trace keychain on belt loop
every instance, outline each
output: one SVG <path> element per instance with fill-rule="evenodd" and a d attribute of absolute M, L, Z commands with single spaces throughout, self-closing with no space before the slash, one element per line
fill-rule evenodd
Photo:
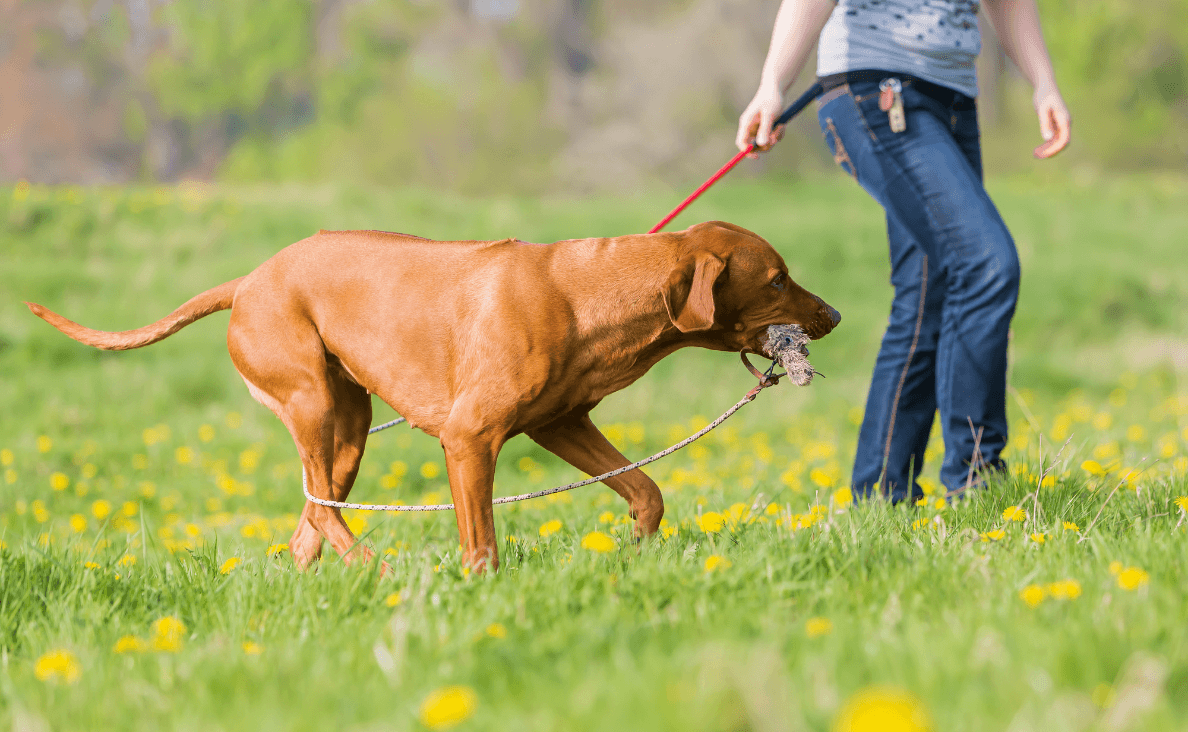
<path fill-rule="evenodd" d="M 879 107 L 881 111 L 887 112 L 891 131 L 895 133 L 902 133 L 907 129 L 902 96 L 902 85 L 899 79 L 893 77 L 882 80 L 879 85 Z"/>

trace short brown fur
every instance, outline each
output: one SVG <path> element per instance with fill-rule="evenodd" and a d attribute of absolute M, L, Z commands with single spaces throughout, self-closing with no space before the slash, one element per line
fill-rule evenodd
<path fill-rule="evenodd" d="M 480 570 L 499 565 L 491 504 L 495 459 L 505 441 L 521 432 L 582 471 L 594 476 L 631 463 L 592 424 L 588 414 L 604 397 L 631 384 L 663 357 L 687 345 L 725 351 L 760 350 L 769 324 L 798 324 L 814 339 L 829 333 L 841 317 L 821 300 L 789 280 L 783 258 L 761 237 L 729 223 L 707 222 L 681 232 L 572 240 L 542 246 L 513 240 L 440 242 L 399 234 L 365 231 L 323 232 L 285 248 L 248 275 L 202 293 L 159 322 L 134 331 L 110 333 L 84 328 L 34 303 L 29 309 L 77 341 L 112 351 L 152 344 L 209 313 L 232 308 L 227 340 L 232 361 L 256 399 L 276 413 L 294 438 L 314 496 L 345 501 L 357 474 L 372 416 L 370 394 L 375 394 L 442 444 L 466 564 Z M 338 510 L 307 502 L 288 548 L 301 568 L 320 555 L 323 537 L 348 561 L 373 554 L 357 542 Z M 637 469 L 604 482 L 626 500 L 639 537 L 656 532 L 665 508 L 657 485 Z"/>

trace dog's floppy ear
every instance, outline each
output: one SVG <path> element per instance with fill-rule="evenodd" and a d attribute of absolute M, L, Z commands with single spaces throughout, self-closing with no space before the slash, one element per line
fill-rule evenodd
<path fill-rule="evenodd" d="M 727 266 L 723 260 L 708 251 L 700 251 L 684 257 L 679 261 L 665 284 L 663 298 L 671 320 L 681 332 L 687 332 L 707 330 L 713 326 L 715 313 L 714 284 Z"/>

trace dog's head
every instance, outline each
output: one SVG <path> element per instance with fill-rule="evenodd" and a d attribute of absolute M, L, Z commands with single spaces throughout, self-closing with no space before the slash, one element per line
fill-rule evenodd
<path fill-rule="evenodd" d="M 678 260 L 664 287 L 663 298 L 672 322 L 681 332 L 702 334 L 702 345 L 723 350 L 766 352 L 769 326 L 796 325 L 811 339 L 822 338 L 841 322 L 840 313 L 791 279 L 783 259 L 768 242 L 750 231 L 728 223 L 715 221 L 699 224 L 679 233 Z"/>

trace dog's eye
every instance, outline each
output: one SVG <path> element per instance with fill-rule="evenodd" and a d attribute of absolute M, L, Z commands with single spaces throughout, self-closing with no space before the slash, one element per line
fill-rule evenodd
<path fill-rule="evenodd" d="M 774 278 L 771 282 L 770 285 L 778 291 L 782 291 L 784 289 L 785 281 L 785 276 L 781 273 Z"/>

